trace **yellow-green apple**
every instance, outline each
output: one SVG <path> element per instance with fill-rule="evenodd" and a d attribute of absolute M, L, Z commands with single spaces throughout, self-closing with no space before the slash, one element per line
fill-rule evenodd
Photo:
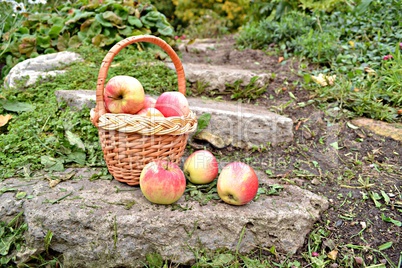
<path fill-rule="evenodd" d="M 186 116 L 190 113 L 189 104 L 187 99 L 182 93 L 178 92 L 163 92 L 157 99 L 155 104 L 155 108 L 159 110 L 165 117 L 178 116 Z"/>
<path fill-rule="evenodd" d="M 144 104 L 143 108 L 153 108 L 155 107 L 156 99 L 154 97 L 147 95 L 145 95 Z"/>
<path fill-rule="evenodd" d="M 258 178 L 255 172 L 252 167 L 242 162 L 231 162 L 224 167 L 219 175 L 217 182 L 217 191 L 220 198 L 225 202 L 229 204 L 236 205 L 243 205 L 248 203 L 253 200 L 257 193 L 259 185 Z"/>
<path fill-rule="evenodd" d="M 210 151 L 204 150 L 199 150 L 194 152 L 185 160 L 183 168 L 184 173 L 189 181 L 195 184 L 206 184 L 211 182 L 217 177 L 218 173 L 218 163 L 214 155 Z"/>
<path fill-rule="evenodd" d="M 176 202 L 184 193 L 186 186 L 186 180 L 183 172 L 177 164 L 164 160 L 159 159 L 145 165 L 141 173 L 139 182 L 141 191 L 147 200 L 153 203 L 167 205 Z"/>
<path fill-rule="evenodd" d="M 162 113 L 158 110 L 155 108 L 147 107 L 149 108 L 144 108 L 140 110 L 137 114 L 140 115 L 151 117 L 164 117 Z"/>
<path fill-rule="evenodd" d="M 143 108 L 144 104 L 145 94 L 143 88 L 141 84 L 136 78 L 124 75 L 115 76 L 110 79 L 106 85 L 104 91 L 104 100 L 106 111 L 112 113 L 121 113 L 134 114 Z"/>

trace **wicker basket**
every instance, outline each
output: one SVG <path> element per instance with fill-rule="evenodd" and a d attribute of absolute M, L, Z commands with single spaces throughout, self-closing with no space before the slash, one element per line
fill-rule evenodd
<path fill-rule="evenodd" d="M 158 37 L 147 35 L 135 36 L 124 39 L 113 46 L 106 55 L 101 65 L 98 77 L 96 93 L 96 106 L 92 112 L 91 121 L 98 128 L 100 141 L 107 166 L 110 173 L 117 180 L 132 185 L 138 185 L 141 172 L 144 166 L 148 163 L 158 159 L 166 159 L 172 162 L 179 163 L 184 152 L 186 146 L 189 133 L 195 131 L 197 127 L 197 118 L 191 110 L 189 115 L 185 117 L 147 117 L 139 115 L 106 113 L 103 97 L 103 93 L 108 70 L 113 59 L 124 47 L 137 42 L 147 42 L 155 44 L 162 48 L 169 55 L 173 62 L 175 67 L 178 79 L 178 91 L 184 94 L 186 93 L 186 82 L 183 68 L 180 59 L 172 48 L 164 41 Z"/>

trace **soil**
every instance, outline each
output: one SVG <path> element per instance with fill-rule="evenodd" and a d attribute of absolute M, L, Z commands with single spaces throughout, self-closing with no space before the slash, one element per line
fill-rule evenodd
<path fill-rule="evenodd" d="M 402 220 L 402 149 L 401 142 L 375 134 L 363 128 L 357 128 L 351 122 L 350 113 L 337 109 L 336 103 L 322 103 L 314 93 L 303 88 L 303 77 L 299 74 L 314 69 L 312 65 L 301 69 L 302 63 L 293 59 L 282 60 L 274 53 L 248 49 L 239 51 L 235 47 L 234 37 L 226 37 L 215 41 L 215 48 L 203 51 L 183 50 L 181 55 L 183 63 L 200 63 L 236 67 L 275 74 L 265 93 L 256 100 L 244 100 L 258 105 L 291 118 L 294 123 L 294 138 L 292 142 L 272 147 L 240 151 L 235 148 L 226 148 L 222 150 L 211 148 L 217 155 L 240 157 L 256 167 L 266 171 L 268 175 L 282 183 L 296 184 L 311 191 L 324 196 L 330 201 L 330 208 L 325 212 L 305 242 L 305 246 L 292 258 L 308 266 L 314 258 L 306 257 L 306 253 L 316 251 L 319 258 L 324 259 L 329 267 L 364 267 L 369 265 L 386 263 L 386 267 L 398 267 L 402 252 L 401 224 Z M 273 254 L 267 253 L 267 258 Z M 278 256 L 283 259 L 287 256 Z"/>

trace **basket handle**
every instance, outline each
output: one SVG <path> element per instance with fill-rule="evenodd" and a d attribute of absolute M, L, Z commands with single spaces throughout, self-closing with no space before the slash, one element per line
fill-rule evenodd
<path fill-rule="evenodd" d="M 113 59 L 122 49 L 131 44 L 139 42 L 148 42 L 157 45 L 161 48 L 168 54 L 172 61 L 175 67 L 178 79 L 178 91 L 185 95 L 186 93 L 186 83 L 184 70 L 180 59 L 176 53 L 171 46 L 167 44 L 164 40 L 158 37 L 150 35 L 141 35 L 129 37 L 120 41 L 113 46 L 108 52 L 104 58 L 101 65 L 99 72 L 97 81 L 96 96 L 96 105 L 94 111 L 94 115 L 91 120 L 93 124 L 97 127 L 98 123 L 99 117 L 106 113 L 103 97 L 105 82 L 109 68 Z"/>

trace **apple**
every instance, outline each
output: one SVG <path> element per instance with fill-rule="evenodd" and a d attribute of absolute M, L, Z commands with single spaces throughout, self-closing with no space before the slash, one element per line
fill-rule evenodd
<path fill-rule="evenodd" d="M 189 104 L 187 99 L 182 93 L 178 92 L 163 92 L 157 99 L 155 104 L 155 108 L 159 110 L 165 117 L 178 116 L 186 116 L 190 113 Z"/>
<path fill-rule="evenodd" d="M 248 203 L 253 200 L 257 193 L 259 185 L 258 178 L 253 168 L 246 164 L 241 162 L 231 162 L 224 167 L 219 175 L 217 182 L 217 191 L 220 198 L 226 203 L 233 205 L 244 205 Z"/>
<path fill-rule="evenodd" d="M 156 99 L 151 96 L 147 95 L 145 95 L 144 104 L 143 108 L 153 108 L 155 107 Z"/>
<path fill-rule="evenodd" d="M 106 85 L 104 91 L 104 100 L 106 111 L 112 113 L 121 113 L 134 114 L 143 108 L 144 104 L 145 94 L 143 88 L 141 84 L 136 78 L 123 75 L 115 76 L 110 79 Z"/>
<path fill-rule="evenodd" d="M 145 165 L 140 175 L 139 183 L 141 191 L 147 200 L 153 203 L 167 205 L 176 202 L 184 193 L 186 186 L 186 179 L 183 172 L 177 164 L 164 160 L 159 159 Z"/>
<path fill-rule="evenodd" d="M 185 160 L 183 168 L 184 173 L 189 181 L 195 184 L 206 184 L 211 182 L 217 177 L 218 173 L 218 163 L 214 155 L 210 152 L 206 150 L 199 150 L 194 152 Z"/>
<path fill-rule="evenodd" d="M 137 114 L 140 115 L 151 117 L 164 117 L 162 113 L 158 110 L 155 108 L 147 107 L 149 108 L 144 108 L 140 110 Z"/>

